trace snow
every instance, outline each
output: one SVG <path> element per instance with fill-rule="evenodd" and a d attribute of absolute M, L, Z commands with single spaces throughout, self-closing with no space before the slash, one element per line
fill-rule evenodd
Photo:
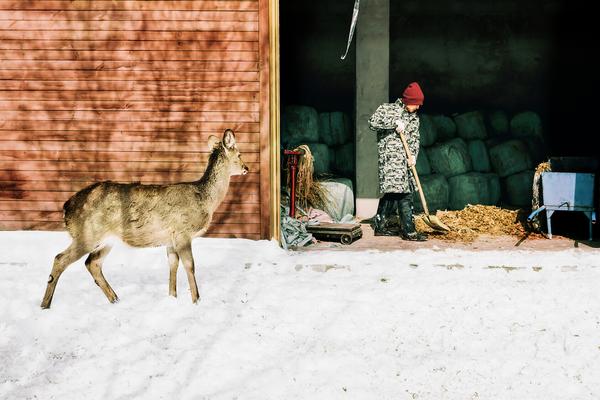
<path fill-rule="evenodd" d="M 193 306 L 183 268 L 178 273 L 179 298 L 168 297 L 168 268 L 165 248 L 135 249 L 117 245 L 105 261 L 104 274 L 121 299 L 110 305 L 79 259 L 61 276 L 50 311 L 39 307 L 54 256 L 69 244 L 68 234 L 57 232 L 1 232 L 0 237 L 0 399 L 470 399 L 599 399 L 600 391 L 600 250 L 575 250 L 550 252 L 438 250 L 380 252 L 322 251 L 296 253 L 284 251 L 271 241 L 196 238 L 193 245 L 201 302 Z"/>

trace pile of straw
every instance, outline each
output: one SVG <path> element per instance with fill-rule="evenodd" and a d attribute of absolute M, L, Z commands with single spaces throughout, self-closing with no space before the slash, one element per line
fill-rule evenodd
<path fill-rule="evenodd" d="M 313 180 L 314 166 L 313 168 L 314 159 L 308 145 L 302 145 L 294 149 L 294 151 L 299 151 L 303 153 L 299 160 L 298 164 L 296 180 L 296 204 L 306 210 L 313 208 L 322 210 L 326 210 L 331 202 L 328 191 L 322 186 L 320 182 Z M 287 170 L 287 184 L 290 188 L 291 173 Z"/>
<path fill-rule="evenodd" d="M 462 210 L 456 211 L 437 211 L 436 216 L 452 230 L 446 233 L 441 233 L 433 231 L 418 215 L 415 219 L 417 230 L 443 240 L 454 241 L 472 242 L 480 235 L 505 236 L 505 235 L 522 237 L 527 236 L 530 238 L 535 237 L 542 237 L 540 234 L 532 233 L 526 220 L 527 216 L 524 210 L 515 210 L 505 209 L 493 206 L 475 205 L 469 205 Z"/>

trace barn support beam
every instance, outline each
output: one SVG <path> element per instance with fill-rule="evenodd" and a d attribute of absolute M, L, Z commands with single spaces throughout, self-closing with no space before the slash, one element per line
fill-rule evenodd
<path fill-rule="evenodd" d="M 389 101 L 389 32 L 390 10 L 389 0 L 367 0 L 361 6 L 356 39 L 356 96 L 355 108 L 356 144 L 356 195 L 357 217 L 368 218 L 375 214 L 379 197 L 378 182 L 376 134 L 368 128 L 368 120 L 379 104 Z"/>

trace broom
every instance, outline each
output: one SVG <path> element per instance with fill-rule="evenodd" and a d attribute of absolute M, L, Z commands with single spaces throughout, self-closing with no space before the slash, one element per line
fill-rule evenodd
<path fill-rule="evenodd" d="M 417 172 L 416 167 L 413 165 L 410 167 L 416 182 L 424 212 L 423 221 L 432 228 L 439 231 L 450 231 L 450 228 L 441 221 L 438 217 L 434 215 L 430 215 Z M 403 133 L 404 132 L 399 133 L 404 149 L 409 159 L 413 157 Z"/>

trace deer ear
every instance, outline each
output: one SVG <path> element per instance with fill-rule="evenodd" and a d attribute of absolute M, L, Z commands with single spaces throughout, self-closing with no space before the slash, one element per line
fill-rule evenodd
<path fill-rule="evenodd" d="M 236 145 L 235 136 L 234 132 L 230 129 L 226 129 L 224 133 L 223 138 L 223 144 L 224 144 L 226 148 L 230 149 L 234 147 Z"/>
<path fill-rule="evenodd" d="M 218 145 L 220 141 L 219 138 L 213 135 L 210 135 L 208 139 L 208 150 L 211 151 Z"/>

